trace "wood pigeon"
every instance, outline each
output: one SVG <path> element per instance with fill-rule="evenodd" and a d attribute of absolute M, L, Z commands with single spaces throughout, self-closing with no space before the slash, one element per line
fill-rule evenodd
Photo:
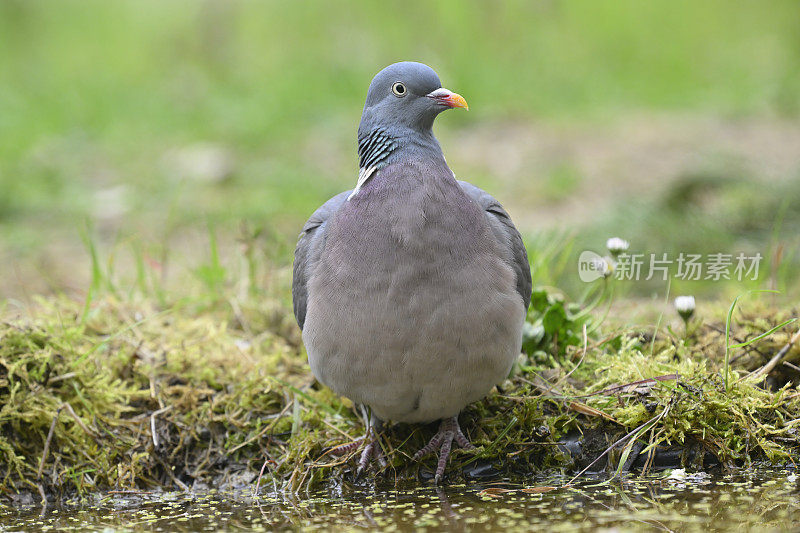
<path fill-rule="evenodd" d="M 385 465 L 374 429 L 383 421 L 423 423 L 441 420 L 438 432 L 413 458 L 439 450 L 436 483 L 442 478 L 453 441 L 465 449 L 474 448 L 459 427 L 457 416 L 465 406 L 480 399 L 506 378 L 521 349 L 522 329 L 531 296 L 531 274 L 526 249 L 507 212 L 492 196 L 475 186 L 455 178 L 431 129 L 435 118 L 446 109 L 468 107 L 464 98 L 442 87 L 435 70 L 418 62 L 400 62 L 384 68 L 371 81 L 358 130 L 359 175 L 355 188 L 334 196 L 313 213 L 302 229 L 295 253 L 293 272 L 293 305 L 314 376 L 333 391 L 367 407 L 371 414 L 359 467 L 360 473 L 373 457 Z"/>

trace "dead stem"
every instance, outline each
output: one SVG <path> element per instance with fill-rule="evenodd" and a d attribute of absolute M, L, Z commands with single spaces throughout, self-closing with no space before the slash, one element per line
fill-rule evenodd
<path fill-rule="evenodd" d="M 53 437 L 56 424 L 60 413 L 64 406 L 58 408 L 52 420 L 45 443 L 39 467 L 37 471 L 37 475 L 36 479 L 41 480 L 43 472 L 44 466 L 49 450 L 50 444 Z"/>
<path fill-rule="evenodd" d="M 266 467 L 268 463 L 276 464 L 275 461 L 267 457 L 264 462 L 260 470 L 257 481 L 256 485 L 253 492 L 253 496 L 258 496 L 259 494 L 261 480 Z"/>
<path fill-rule="evenodd" d="M 769 374 L 786 355 L 789 351 L 794 343 L 800 338 L 800 328 L 790 339 L 788 343 L 771 358 L 764 366 L 740 379 L 738 381 L 747 378 L 757 378 L 764 375 Z"/>
<path fill-rule="evenodd" d="M 73 409 L 71 405 L 66 401 L 59 410 L 62 408 L 66 408 L 67 412 L 70 414 L 82 430 L 90 436 L 96 438 L 95 433 L 88 428 L 78 416 Z"/>
<path fill-rule="evenodd" d="M 151 437 L 152 437 L 153 446 L 157 449 L 159 445 L 155 424 L 155 414 L 153 414 L 150 418 Z"/>

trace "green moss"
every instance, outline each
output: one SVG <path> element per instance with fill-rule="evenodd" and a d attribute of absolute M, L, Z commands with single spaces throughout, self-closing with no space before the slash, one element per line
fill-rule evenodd
<path fill-rule="evenodd" d="M 339 457 L 330 449 L 362 435 L 363 423 L 352 404 L 313 381 L 287 308 L 264 295 L 246 295 L 239 301 L 223 299 L 200 305 L 183 302 L 165 308 L 142 296 L 123 301 L 109 293 L 88 305 L 65 298 L 40 299 L 26 314 L 0 323 L 0 486 L 7 492 L 42 489 L 62 495 L 108 488 L 180 487 L 253 480 L 266 459 L 268 484 L 295 490 L 308 488 L 353 465 L 352 457 Z M 800 398 L 796 382 L 776 370 L 767 388 L 744 376 L 761 365 L 788 341 L 788 327 L 733 355 L 732 385 L 726 392 L 722 379 L 724 339 L 720 310 L 718 320 L 691 326 L 688 340 L 663 331 L 654 339 L 636 330 L 601 332 L 587 315 L 566 314 L 561 326 L 570 332 L 550 331 L 537 342 L 535 353 L 520 362 L 517 374 L 484 400 L 465 408 L 461 423 L 479 450 L 454 454 L 448 471 L 453 475 L 479 461 L 489 461 L 502 470 L 574 469 L 576 462 L 557 445 L 569 434 L 584 433 L 586 454 L 594 458 L 619 437 L 655 418 L 655 424 L 635 436 L 648 446 L 700 446 L 728 466 L 760 460 L 782 462 L 797 457 Z M 431 435 L 426 427 L 402 425 L 387 428 L 382 439 L 394 476 L 413 477 L 419 465 L 409 458 Z M 737 313 L 731 335 L 736 342 L 758 335 L 792 314 L 754 304 Z M 589 326 L 585 352 L 583 339 L 576 334 L 584 323 Z M 540 294 L 547 309 L 564 303 Z M 800 355 L 796 346 L 786 356 L 791 361 Z M 542 351 L 550 356 L 542 362 L 534 355 Z"/>

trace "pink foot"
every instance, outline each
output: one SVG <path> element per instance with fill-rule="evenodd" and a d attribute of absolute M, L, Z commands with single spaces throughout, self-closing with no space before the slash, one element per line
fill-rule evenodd
<path fill-rule="evenodd" d="M 363 450 L 360 456 L 356 473 L 356 477 L 360 476 L 363 471 L 367 468 L 372 460 L 377 461 L 382 469 L 388 465 L 382 451 L 377 437 L 368 432 L 368 434 L 349 443 L 335 447 L 330 452 L 336 455 L 345 455 L 355 451 L 360 446 L 366 442 Z"/>
<path fill-rule="evenodd" d="M 336 446 L 330 449 L 330 453 L 337 456 L 343 456 L 348 454 L 356 450 L 361 444 L 365 440 L 365 436 L 362 436 L 348 443 Z"/>
<path fill-rule="evenodd" d="M 379 464 L 381 468 L 385 468 L 387 466 L 387 462 L 382 451 L 380 444 L 376 436 L 367 443 L 362 452 L 359 461 L 356 473 L 356 477 L 359 477 L 363 471 L 367 468 L 369 464 L 372 460 L 376 460 Z"/>
<path fill-rule="evenodd" d="M 451 449 L 453 440 L 463 449 L 472 450 L 475 448 L 464 435 L 458 423 L 457 417 L 452 417 L 441 421 L 438 431 L 430 441 L 413 456 L 413 460 L 417 460 L 430 453 L 438 449 L 439 451 L 439 458 L 435 475 L 435 484 L 439 483 L 443 475 Z"/>

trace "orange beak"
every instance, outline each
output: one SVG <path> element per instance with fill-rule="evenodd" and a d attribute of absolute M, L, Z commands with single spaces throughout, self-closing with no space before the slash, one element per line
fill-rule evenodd
<path fill-rule="evenodd" d="M 450 108 L 463 108 L 467 110 L 469 109 L 466 100 L 460 95 L 443 88 L 439 88 L 427 95 L 426 96 Z"/>

